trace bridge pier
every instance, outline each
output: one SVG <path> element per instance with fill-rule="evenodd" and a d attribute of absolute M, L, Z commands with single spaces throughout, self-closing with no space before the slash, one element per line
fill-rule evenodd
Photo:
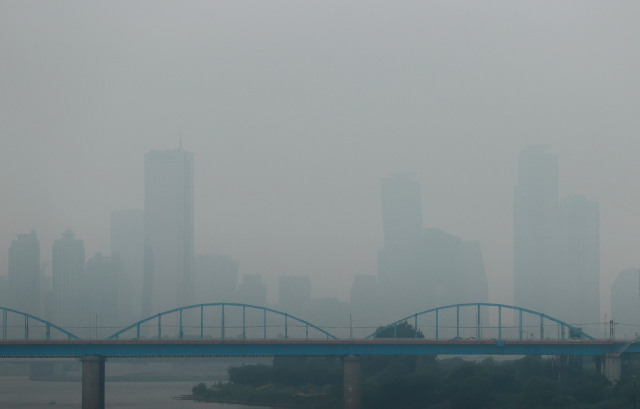
<path fill-rule="evenodd" d="M 610 381 L 615 385 L 619 381 L 621 377 L 622 367 L 622 361 L 621 357 L 617 354 L 613 353 L 606 353 L 603 364 L 603 373 L 609 381 Z"/>
<path fill-rule="evenodd" d="M 82 363 L 82 409 L 105 409 L 105 356 L 86 356 L 81 359 Z"/>
<path fill-rule="evenodd" d="M 343 382 L 344 386 L 343 397 L 343 409 L 360 409 L 360 357 L 352 355 L 344 357 L 343 361 L 344 369 L 344 377 Z"/>

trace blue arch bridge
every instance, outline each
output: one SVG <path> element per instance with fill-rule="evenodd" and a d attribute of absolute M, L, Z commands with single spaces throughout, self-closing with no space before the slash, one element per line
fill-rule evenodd
<path fill-rule="evenodd" d="M 615 383 L 621 376 L 621 360 L 640 353 L 640 344 L 632 341 L 618 342 L 612 339 L 596 339 L 580 329 L 558 319 L 532 310 L 502 304 L 474 303 L 450 305 L 426 310 L 400 319 L 363 337 L 341 338 L 321 327 L 287 313 L 259 306 L 235 303 L 210 303 L 187 306 L 163 312 L 136 322 L 102 339 L 83 339 L 70 331 L 40 318 L 18 311 L 2 307 L 2 339 L 0 343 L 0 358 L 48 358 L 77 357 L 82 360 L 82 409 L 104 409 L 105 359 L 111 357 L 211 357 L 222 356 L 327 355 L 344 357 L 345 383 L 344 395 L 345 409 L 359 408 L 359 355 L 574 355 L 595 357 L 597 369 Z M 491 314 L 498 325 L 483 325 L 483 317 Z M 405 321 L 413 325 L 414 332 L 400 334 L 399 328 L 406 328 Z M 469 311 L 473 317 L 473 326 L 468 324 Z M 473 330 L 473 337 L 461 337 L 469 331 Z"/>

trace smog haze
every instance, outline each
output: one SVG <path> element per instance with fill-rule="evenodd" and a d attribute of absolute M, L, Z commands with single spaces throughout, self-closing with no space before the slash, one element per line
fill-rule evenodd
<path fill-rule="evenodd" d="M 601 314 L 610 313 L 610 287 L 620 270 L 639 266 L 640 209 L 640 98 L 640 4 L 633 2 L 550 1 L 432 2 L 325 1 L 321 2 L 1 2 L 0 7 L 0 189 L 0 275 L 7 275 L 7 251 L 17 234 L 37 230 L 43 264 L 50 265 L 52 243 L 69 227 L 84 243 L 88 259 L 96 252 L 110 253 L 110 214 L 112 210 L 144 208 L 145 152 L 182 147 L 194 154 L 194 253 L 226 254 L 239 261 L 240 275 L 261 274 L 268 290 L 267 302 L 276 302 L 279 276 L 310 276 L 312 297 L 337 297 L 347 302 L 355 274 L 376 275 L 376 252 L 384 247 L 380 178 L 409 171 L 420 186 L 424 227 L 441 229 L 466 240 L 480 241 L 491 302 L 513 304 L 513 248 L 514 188 L 518 183 L 518 156 L 528 145 L 549 145 L 548 151 L 559 155 L 559 196 L 582 195 L 600 203 L 600 270 Z"/>

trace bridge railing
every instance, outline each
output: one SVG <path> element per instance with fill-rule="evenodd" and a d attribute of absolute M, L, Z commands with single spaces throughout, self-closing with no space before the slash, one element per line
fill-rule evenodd
<path fill-rule="evenodd" d="M 419 338 L 420 333 L 429 339 L 441 340 L 445 339 L 450 340 L 515 339 L 520 340 L 535 339 L 544 340 L 548 339 L 563 340 L 591 340 L 595 339 L 581 329 L 555 318 L 542 313 L 523 308 L 503 304 L 489 303 L 463 303 L 434 308 L 405 317 L 373 332 L 366 339 L 374 338 L 382 336 L 394 338 L 403 337 Z M 503 310 L 511 311 L 516 316 L 510 320 L 512 324 L 503 322 Z M 495 309 L 494 317 L 497 324 L 489 324 L 489 309 Z M 414 328 L 410 334 L 406 333 L 405 321 Z M 443 315 L 446 315 L 446 321 L 442 321 Z M 398 327 L 402 334 L 398 336 Z"/>
<path fill-rule="evenodd" d="M 338 339 L 334 335 L 316 325 L 287 313 L 260 306 L 236 303 L 206 303 L 177 308 L 154 315 L 134 323 L 110 335 L 106 340 L 119 339 L 123 336 L 127 336 L 132 339 L 152 338 L 163 339 L 283 339 Z"/>
<path fill-rule="evenodd" d="M 2 341 L 23 339 L 24 340 L 49 340 L 58 338 L 67 339 L 81 339 L 68 331 L 50 322 L 32 315 L 8 308 L 4 307 L 0 307 L 2 318 Z"/>

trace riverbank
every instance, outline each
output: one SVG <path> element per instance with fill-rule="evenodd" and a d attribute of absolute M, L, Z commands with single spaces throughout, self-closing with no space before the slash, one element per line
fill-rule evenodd
<path fill-rule="evenodd" d="M 434 356 L 362 356 L 361 361 L 360 383 L 362 406 L 371 409 L 456 409 L 481 408 L 504 409 L 550 409 L 564 407 L 575 409 L 630 409 L 634 399 L 634 376 L 640 375 L 640 366 L 624 361 L 621 380 L 613 384 L 595 370 L 595 365 L 589 357 L 557 358 L 527 357 L 517 360 L 497 362 L 490 358 L 480 362 L 472 362 L 457 358 L 438 359 Z M 229 382 L 208 385 L 201 383 L 192 388 L 193 399 L 207 402 L 230 403 L 311 409 L 341 408 L 343 381 L 341 359 L 334 357 L 275 357 L 272 365 L 249 365 L 229 368 Z"/>

